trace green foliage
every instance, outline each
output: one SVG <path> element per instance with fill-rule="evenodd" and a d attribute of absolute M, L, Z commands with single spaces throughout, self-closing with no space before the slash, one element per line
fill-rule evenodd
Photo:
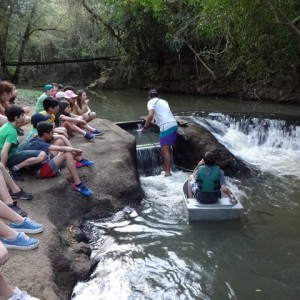
<path fill-rule="evenodd" d="M 41 94 L 42 93 L 41 90 L 23 89 L 18 89 L 18 97 L 17 95 L 18 101 L 19 99 L 21 103 L 29 105 L 35 105 L 37 99 Z"/>
<path fill-rule="evenodd" d="M 26 27 L 30 26 L 31 31 L 22 60 L 39 60 L 68 59 L 92 57 L 126 55 L 130 77 L 134 72 L 134 68 L 138 68 L 147 75 L 153 77 L 157 70 L 166 63 L 166 58 L 191 56 L 214 77 L 235 76 L 247 81 L 253 81 L 269 84 L 286 80 L 287 74 L 291 78 L 297 78 L 296 70 L 299 66 L 299 56 L 300 22 L 290 23 L 300 15 L 300 4 L 299 0 L 160 0 L 109 0 L 105 1 L 91 0 L 17 0 L 13 1 L 3 0 L 0 4 L 0 59 L 11 60 L 18 60 Z M 105 67 L 107 63 L 98 62 L 99 67 Z"/>
<path fill-rule="evenodd" d="M 239 61 L 235 68 L 239 70 L 243 69 L 252 80 L 259 79 L 268 79 L 271 74 L 274 79 L 274 74 L 278 74 L 278 79 L 284 79 L 283 77 L 279 78 L 280 75 L 290 71 L 294 68 L 294 63 L 299 64 L 298 49 L 299 38 L 288 28 L 280 24 L 276 24 L 274 14 L 266 1 L 240 0 L 241 1 L 224 0 L 220 1 L 210 0 L 206 0 L 203 12 L 206 22 L 206 32 L 208 37 L 212 38 L 217 35 L 224 35 L 229 43 L 229 47 L 224 59 L 229 65 L 234 63 L 234 61 Z M 300 14 L 298 2 L 293 0 L 283 1 L 278 0 L 273 2 L 279 10 L 291 19 Z M 298 5 L 298 12 L 296 8 Z"/>

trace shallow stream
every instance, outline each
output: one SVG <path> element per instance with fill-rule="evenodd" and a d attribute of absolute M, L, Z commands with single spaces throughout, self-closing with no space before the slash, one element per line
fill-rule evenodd
<path fill-rule="evenodd" d="M 86 224 L 86 229 L 89 233 L 93 249 L 91 259 L 98 261 L 98 265 L 88 281 L 78 283 L 74 290 L 73 299 L 104 299 L 262 299 L 300 299 L 300 241 L 299 237 L 300 219 L 300 125 L 291 125 L 282 120 L 262 119 L 250 116 L 247 121 L 227 115 L 230 112 L 300 114 L 300 106 L 280 106 L 229 99 L 215 99 L 167 95 L 172 109 L 177 112 L 189 111 L 184 118 L 205 126 L 234 154 L 260 170 L 259 176 L 250 178 L 227 178 L 227 183 L 246 209 L 240 221 L 189 223 L 184 213 L 181 191 L 182 185 L 188 174 L 182 171 L 174 171 L 172 177 L 165 178 L 162 174 L 140 178 L 146 196 L 140 207 L 136 209 L 137 215 L 128 213 L 126 209 L 106 220 L 95 220 Z M 141 115 L 146 115 L 146 97 L 145 93 L 109 92 L 94 98 L 90 103 L 101 117 L 117 121 L 136 120 Z M 217 114 L 200 116 L 191 111 L 217 111 Z"/>

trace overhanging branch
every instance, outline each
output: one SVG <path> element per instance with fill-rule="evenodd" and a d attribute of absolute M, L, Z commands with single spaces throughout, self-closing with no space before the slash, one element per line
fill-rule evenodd
<path fill-rule="evenodd" d="M 275 7 L 271 0 L 265 0 L 266 2 L 269 6 L 272 11 L 276 21 L 279 24 L 281 24 L 291 28 L 300 38 L 300 30 L 295 24 L 300 20 L 300 16 L 296 17 L 295 19 L 291 21 L 282 11 Z"/>
<path fill-rule="evenodd" d="M 122 57 L 118 56 L 114 56 L 116 57 L 106 57 L 88 58 L 78 59 L 60 60 L 50 61 L 30 62 L 2 62 L 2 65 L 5 66 L 16 66 L 35 65 L 47 65 L 60 64 L 71 63 L 86 62 L 99 60 L 114 61 L 120 61 Z"/>
<path fill-rule="evenodd" d="M 186 42 L 185 43 L 189 49 L 193 52 L 196 57 L 201 63 L 208 71 L 212 76 L 214 81 L 215 79 L 216 81 L 216 76 L 215 74 L 204 61 L 201 57 L 195 50 L 195 49 Z"/>

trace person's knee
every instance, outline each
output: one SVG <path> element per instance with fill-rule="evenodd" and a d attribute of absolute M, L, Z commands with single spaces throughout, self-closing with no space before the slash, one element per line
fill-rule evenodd
<path fill-rule="evenodd" d="M 38 156 L 40 162 L 44 161 L 45 160 L 47 156 L 46 152 L 43 151 L 42 150 Z"/>
<path fill-rule="evenodd" d="M 30 124 L 31 120 L 32 119 L 28 116 L 25 116 L 25 118 L 23 122 L 22 121 L 22 126 L 24 126 L 28 124 Z"/>
<path fill-rule="evenodd" d="M 54 143 L 54 145 L 60 146 L 64 146 L 65 145 L 64 141 L 60 138 L 58 138 Z"/>
<path fill-rule="evenodd" d="M 67 160 L 74 160 L 73 154 L 70 152 L 65 152 L 64 154 Z"/>
<path fill-rule="evenodd" d="M 63 126 L 64 127 L 67 129 L 71 127 L 72 125 L 73 124 L 67 121 L 64 121 Z"/>

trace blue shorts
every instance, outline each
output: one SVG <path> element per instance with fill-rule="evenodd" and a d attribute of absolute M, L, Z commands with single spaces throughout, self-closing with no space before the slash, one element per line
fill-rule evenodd
<path fill-rule="evenodd" d="M 174 145 L 176 143 L 177 137 L 177 126 L 174 126 L 164 131 L 161 131 L 160 134 L 160 144 L 161 146 L 170 145 Z"/>
<path fill-rule="evenodd" d="M 38 157 L 38 155 L 43 151 L 39 150 L 23 150 L 15 153 L 8 158 L 7 165 L 9 167 L 11 167 L 20 163 L 24 161 L 29 158 L 34 157 Z"/>

